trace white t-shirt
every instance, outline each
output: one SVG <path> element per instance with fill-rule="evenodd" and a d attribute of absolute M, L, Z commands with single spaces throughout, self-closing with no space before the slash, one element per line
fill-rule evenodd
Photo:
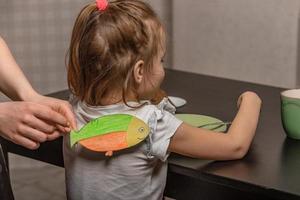
<path fill-rule="evenodd" d="M 82 102 L 73 100 L 72 105 L 77 118 L 78 128 L 80 128 L 91 120 L 104 115 L 119 113 L 134 115 L 149 125 L 151 131 L 148 137 L 141 143 L 128 149 L 115 152 L 112 157 L 106 157 L 103 153 L 95 152 L 86 149 L 79 144 L 72 148 L 70 148 L 68 135 L 64 137 L 64 159 L 66 174 L 67 195 L 70 200 L 131 200 L 155 200 L 162 199 L 166 181 L 167 169 L 167 158 L 169 154 L 167 150 L 169 145 L 170 139 L 174 134 L 182 122 L 173 115 L 175 108 L 170 105 L 165 98 L 160 104 L 156 105 L 148 104 L 140 108 L 131 108 L 123 104 L 117 104 L 106 106 L 96 106 L 98 107 L 89 106 Z M 129 105 L 137 105 L 137 103 L 130 102 Z"/>

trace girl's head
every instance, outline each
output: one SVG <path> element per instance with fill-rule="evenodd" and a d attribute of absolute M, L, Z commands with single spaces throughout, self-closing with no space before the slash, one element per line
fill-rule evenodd
<path fill-rule="evenodd" d="M 164 76 L 164 71 L 161 62 L 165 52 L 165 32 L 158 18 L 151 8 L 146 4 L 137 0 L 115 0 L 109 2 L 105 9 L 99 8 L 99 4 L 93 3 L 89 4 L 83 8 L 76 20 L 73 30 L 69 52 L 68 75 L 68 83 L 71 90 L 77 97 L 91 105 L 101 105 L 105 104 L 105 99 L 117 98 L 115 102 L 121 101 L 132 100 L 151 99 L 154 94 L 158 90 Z"/>

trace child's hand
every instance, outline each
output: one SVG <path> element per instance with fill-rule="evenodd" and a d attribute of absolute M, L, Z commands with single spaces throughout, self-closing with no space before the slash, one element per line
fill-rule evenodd
<path fill-rule="evenodd" d="M 238 109 L 240 108 L 240 104 L 241 105 L 243 101 L 249 101 L 258 106 L 260 106 L 262 102 L 260 98 L 255 92 L 248 91 L 243 93 L 242 93 L 238 99 L 237 104 Z"/>

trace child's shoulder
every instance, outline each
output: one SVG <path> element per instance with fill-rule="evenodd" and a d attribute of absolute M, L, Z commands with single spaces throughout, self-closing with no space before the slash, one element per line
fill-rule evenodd
<path fill-rule="evenodd" d="M 150 121 L 163 119 L 162 118 L 167 115 L 173 115 L 176 110 L 174 106 L 170 104 L 167 98 L 164 98 L 162 101 L 155 105 L 150 103 L 150 101 L 144 101 L 140 103 L 134 102 L 128 102 L 128 106 L 124 104 L 115 104 L 107 106 L 90 106 L 74 97 L 70 97 L 70 102 L 73 107 L 74 112 L 76 117 L 79 124 L 84 124 L 94 119 L 105 115 L 120 114 L 128 114 L 136 117 L 148 123 Z"/>
<path fill-rule="evenodd" d="M 153 104 L 149 102 L 151 101 L 147 101 L 147 103 L 143 106 L 139 108 L 142 110 L 151 110 L 161 112 L 169 112 L 173 114 L 175 113 L 176 109 L 169 101 L 168 98 L 164 98 L 157 104 Z"/>
<path fill-rule="evenodd" d="M 174 115 L 176 110 L 176 108 L 171 104 L 169 102 L 167 98 L 164 98 L 161 102 L 156 105 L 150 103 L 146 104 L 143 106 L 134 110 L 135 114 L 136 112 L 137 117 L 140 117 L 145 118 L 145 116 L 147 120 L 159 120 L 163 118 L 164 116 L 169 115 Z"/>

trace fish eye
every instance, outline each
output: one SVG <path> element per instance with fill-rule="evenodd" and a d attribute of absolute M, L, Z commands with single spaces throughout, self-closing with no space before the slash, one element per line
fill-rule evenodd
<path fill-rule="evenodd" d="M 144 132 L 145 129 L 142 127 L 141 127 L 137 130 L 140 132 Z"/>

